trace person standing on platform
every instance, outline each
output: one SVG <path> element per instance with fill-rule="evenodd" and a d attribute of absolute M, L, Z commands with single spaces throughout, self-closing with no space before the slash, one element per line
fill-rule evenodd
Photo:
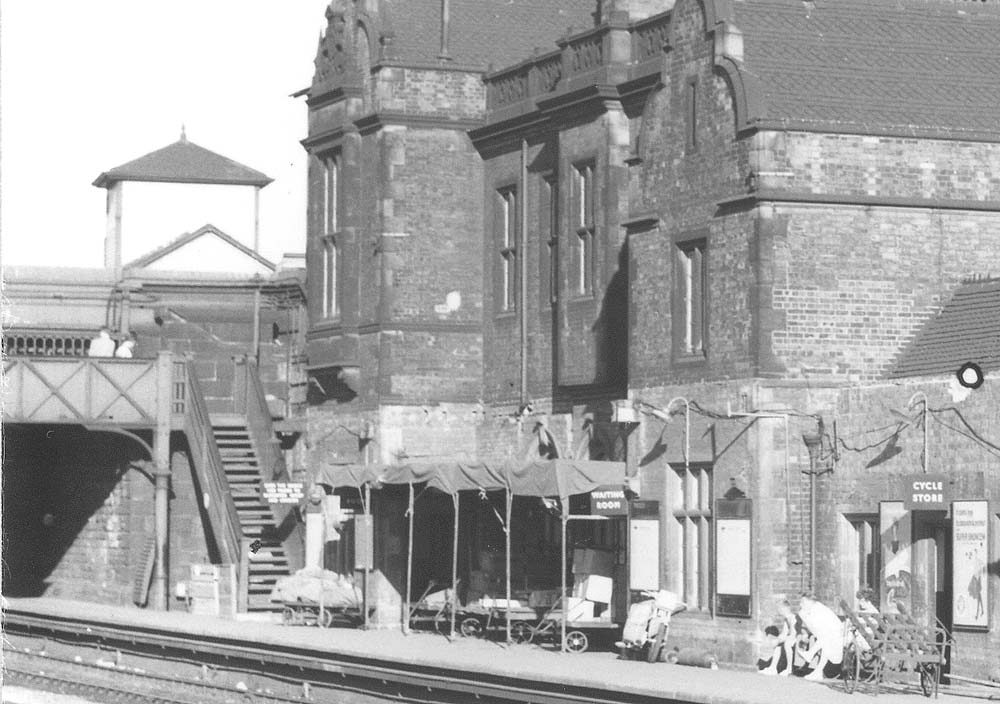
<path fill-rule="evenodd" d="M 93 357 L 113 357 L 115 353 L 115 342 L 110 336 L 110 330 L 106 327 L 101 327 L 97 337 L 91 340 L 88 352 L 88 356 Z"/>

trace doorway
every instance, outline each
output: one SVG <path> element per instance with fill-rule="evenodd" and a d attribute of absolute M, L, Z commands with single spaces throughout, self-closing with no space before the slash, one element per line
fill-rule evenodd
<path fill-rule="evenodd" d="M 950 632 L 953 620 L 952 607 L 952 528 L 950 516 L 945 511 L 913 511 L 913 518 L 913 616 L 919 621 L 932 625 L 937 622 Z M 950 661 L 950 654 L 946 654 L 946 663 Z M 946 664 L 943 673 L 949 672 Z"/>

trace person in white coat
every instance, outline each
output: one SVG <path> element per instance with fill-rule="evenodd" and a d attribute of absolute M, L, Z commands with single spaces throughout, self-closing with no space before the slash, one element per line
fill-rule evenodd
<path fill-rule="evenodd" d="M 102 327 L 99 332 L 97 337 L 91 340 L 88 352 L 88 356 L 93 357 L 112 357 L 115 352 L 115 342 L 110 336 L 110 330 L 106 327 Z"/>
<path fill-rule="evenodd" d="M 808 664 L 818 657 L 818 662 L 805 679 L 816 680 L 839 677 L 843 658 L 844 636 L 843 623 L 833 610 L 819 602 L 811 593 L 801 594 L 799 615 L 806 629 L 811 633 L 815 640 L 811 647 L 802 656 Z"/>

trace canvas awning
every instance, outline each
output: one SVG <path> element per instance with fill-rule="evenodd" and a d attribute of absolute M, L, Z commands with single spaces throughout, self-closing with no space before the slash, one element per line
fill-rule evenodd
<path fill-rule="evenodd" d="M 572 495 L 588 493 L 599 486 L 625 484 L 625 462 L 559 459 L 538 459 L 522 465 L 513 462 L 489 463 L 482 462 L 432 461 L 385 465 L 327 464 L 317 469 L 314 481 L 335 487 L 347 486 L 358 487 L 366 483 L 379 484 L 423 484 L 449 494 L 472 490 L 510 490 L 513 495 L 520 496 L 567 498 Z"/>

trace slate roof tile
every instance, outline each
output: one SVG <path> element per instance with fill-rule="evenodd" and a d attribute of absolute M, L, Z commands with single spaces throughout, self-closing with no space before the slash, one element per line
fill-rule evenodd
<path fill-rule="evenodd" d="M 260 172 L 191 142 L 182 134 L 181 140 L 102 173 L 94 182 L 94 186 L 106 188 L 120 181 L 140 181 L 265 186 L 273 180 Z"/>
<path fill-rule="evenodd" d="M 985 372 L 1000 370 L 1000 279 L 963 284 L 956 289 L 951 299 L 945 304 L 940 312 L 923 326 L 909 346 L 903 350 L 890 373 L 890 378 L 954 374 L 965 362 L 975 362 Z"/>
<path fill-rule="evenodd" d="M 848 128 L 876 128 L 883 131 L 935 130 L 958 136 L 975 133 L 1000 136 L 1000 24 L 1000 8 L 995 4 L 946 2 L 942 0 L 826 0 L 810 4 L 791 0 L 748 0 L 734 3 L 735 22 L 744 35 L 745 70 L 757 78 L 762 94 L 762 120 L 790 124 L 800 123 L 838 124 Z"/>
<path fill-rule="evenodd" d="M 452 0 L 449 12 L 449 56 L 455 65 L 485 68 L 492 63 L 497 68 L 518 62 L 530 56 L 536 47 L 547 51 L 555 48 L 555 42 L 571 25 L 578 31 L 594 26 L 595 2 L 586 0 Z M 390 9 L 394 32 L 393 49 L 401 62 L 438 64 L 440 49 L 441 0 L 384 0 Z"/>

